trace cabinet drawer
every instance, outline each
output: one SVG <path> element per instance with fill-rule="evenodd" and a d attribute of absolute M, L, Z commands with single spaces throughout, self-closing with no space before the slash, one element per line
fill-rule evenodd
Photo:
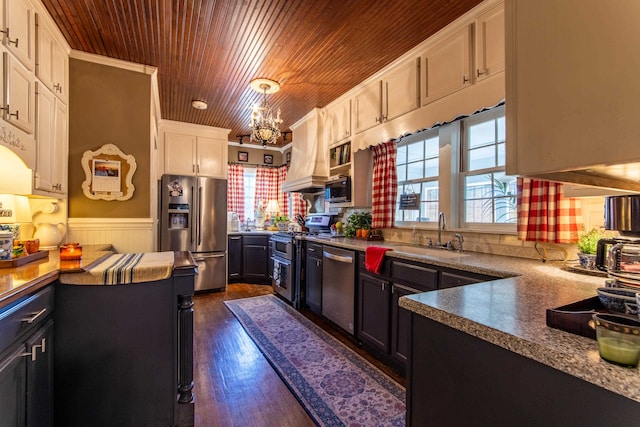
<path fill-rule="evenodd" d="M 429 267 L 425 265 L 418 265 L 397 261 L 393 261 L 393 280 L 406 284 L 420 291 L 428 291 L 437 289 L 438 277 L 438 270 Z"/>
<path fill-rule="evenodd" d="M 313 256 L 317 257 L 322 258 L 322 245 L 317 243 L 307 242 L 307 253 L 309 256 Z"/>
<path fill-rule="evenodd" d="M 0 312 L 0 352 L 10 345 L 26 332 L 34 329 L 53 313 L 54 303 L 53 290 L 53 286 L 50 286 L 45 289 L 33 295 L 20 300 L 10 306 L 3 308 Z"/>
<path fill-rule="evenodd" d="M 496 278 L 494 277 L 463 271 L 452 270 L 450 271 L 442 271 L 440 279 L 439 289 L 443 289 L 466 285 L 485 281 L 496 280 Z"/>
<path fill-rule="evenodd" d="M 243 235 L 243 244 L 246 245 L 255 245 L 266 246 L 268 243 L 268 236 L 255 236 Z"/>
<path fill-rule="evenodd" d="M 380 268 L 378 275 L 387 277 L 391 277 L 391 261 L 389 257 L 385 257 Z M 367 270 L 365 264 L 366 257 L 366 253 L 360 251 L 359 256 L 359 267 L 360 271 L 366 272 L 370 274 L 377 274 Z"/>

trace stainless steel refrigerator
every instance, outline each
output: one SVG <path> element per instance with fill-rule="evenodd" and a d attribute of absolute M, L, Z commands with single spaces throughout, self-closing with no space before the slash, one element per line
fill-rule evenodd
<path fill-rule="evenodd" d="M 227 181 L 223 179 L 170 175 L 163 175 L 159 188 L 160 198 L 159 247 L 161 251 L 178 250 L 190 251 L 198 265 L 195 287 L 195 291 L 225 289 L 227 281 L 227 264 L 226 260 L 227 242 Z"/>

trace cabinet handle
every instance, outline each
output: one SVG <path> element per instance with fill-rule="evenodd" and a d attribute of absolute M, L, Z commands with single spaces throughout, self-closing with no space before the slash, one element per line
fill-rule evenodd
<path fill-rule="evenodd" d="M 62 88 L 61 84 L 57 83 L 54 85 L 54 89 L 56 90 L 56 92 L 62 93 Z"/>
<path fill-rule="evenodd" d="M 16 40 L 11 40 L 10 37 L 9 27 L 8 27 L 4 30 L 0 30 L 0 33 L 2 33 L 6 35 L 8 44 L 14 44 L 17 49 L 19 45 L 19 38 L 14 39 Z"/>
<path fill-rule="evenodd" d="M 22 319 L 22 322 L 27 322 L 25 323 L 31 324 L 38 318 L 42 315 L 47 311 L 47 308 L 45 307 L 40 311 L 32 315 L 31 317 Z"/>
<path fill-rule="evenodd" d="M 381 282 L 381 290 L 384 291 L 386 290 L 386 282 Z"/>
<path fill-rule="evenodd" d="M 381 123 L 382 121 L 382 117 L 376 117 L 375 119 L 376 123 Z"/>
<path fill-rule="evenodd" d="M 0 107 L 0 111 L 1 110 L 6 112 L 7 119 L 8 119 L 13 116 L 17 119 L 15 120 L 19 120 L 19 110 L 15 110 L 17 111 L 15 113 L 11 113 L 9 104 L 8 104 L 4 107 Z"/>
<path fill-rule="evenodd" d="M 481 77 L 479 76 L 486 74 L 487 72 L 487 70 L 485 69 L 481 71 L 482 70 L 478 69 L 476 70 L 477 76 L 477 77 Z"/>
<path fill-rule="evenodd" d="M 199 165 L 200 164 L 196 165 L 196 173 L 199 173 L 200 171 Z"/>
<path fill-rule="evenodd" d="M 239 236 L 237 237 L 229 237 L 230 240 L 240 240 L 241 237 Z"/>
<path fill-rule="evenodd" d="M 320 260 L 316 260 L 316 266 L 319 267 L 320 267 L 321 263 L 321 262 Z"/>
<path fill-rule="evenodd" d="M 35 344 L 31 346 L 31 352 L 25 352 L 20 354 L 20 356 L 27 357 L 25 356 L 30 356 L 32 362 L 36 361 L 37 357 L 37 348 L 41 348 L 41 353 L 46 353 L 46 338 L 42 338 L 40 344 Z"/>
<path fill-rule="evenodd" d="M 463 75 L 463 84 L 467 83 L 469 82 L 469 78 L 468 77 Z"/>
<path fill-rule="evenodd" d="M 308 252 L 315 252 L 315 249 L 311 248 L 308 248 Z"/>

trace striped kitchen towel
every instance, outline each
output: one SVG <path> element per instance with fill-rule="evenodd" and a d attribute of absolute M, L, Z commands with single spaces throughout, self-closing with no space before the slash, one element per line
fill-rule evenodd
<path fill-rule="evenodd" d="M 172 273 L 174 260 L 174 252 L 152 252 L 154 253 L 134 254 L 114 254 L 95 266 L 84 272 L 78 273 L 71 273 L 61 274 L 59 279 L 61 283 L 80 285 L 84 284 L 91 285 L 112 285 L 136 283 L 160 280 L 170 277 Z"/>

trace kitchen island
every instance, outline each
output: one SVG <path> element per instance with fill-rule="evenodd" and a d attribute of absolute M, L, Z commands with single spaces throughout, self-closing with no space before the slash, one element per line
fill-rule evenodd
<path fill-rule="evenodd" d="M 368 245 L 389 246 L 388 257 L 417 261 L 501 278 L 496 280 L 422 293 L 400 298 L 400 306 L 412 312 L 412 353 L 408 375 L 408 404 L 410 425 L 420 425 L 427 420 L 438 425 L 437 419 L 451 425 L 467 423 L 489 414 L 499 414 L 493 420 L 499 425 L 504 409 L 520 402 L 538 414 L 541 407 L 547 408 L 546 413 L 554 415 L 553 407 L 565 402 L 555 395 L 572 396 L 575 402 L 582 402 L 579 413 L 621 414 L 629 419 L 640 420 L 640 370 L 618 367 L 600 359 L 596 341 L 546 326 L 546 310 L 595 296 L 597 287 L 604 286 L 604 278 L 568 272 L 563 268 L 563 264 L 469 252 L 461 254 L 391 242 L 372 242 L 342 238 L 322 239 L 306 238 L 335 246 L 364 251 Z M 411 411 L 438 408 L 448 408 L 440 419 L 427 411 L 429 418 L 411 418 Z M 605 410 L 595 405 L 585 410 L 588 395 L 611 405 Z M 561 381 L 544 389 L 545 396 L 540 396 L 538 384 L 544 384 L 544 375 L 551 375 L 552 382 Z M 531 424 L 561 424 L 558 419 L 532 417 Z M 506 381 L 510 392 L 502 394 L 491 389 L 499 389 L 499 381 Z M 428 376 L 418 378 L 416 368 L 429 367 Z M 427 337 L 435 334 L 448 345 L 438 345 Z M 584 414 L 588 426 L 598 419 Z M 476 407 L 487 407 L 485 412 L 474 412 Z M 577 408 L 573 407 L 564 414 L 573 414 Z M 442 365 L 445 360 L 451 360 L 451 366 Z M 565 389 L 561 385 L 565 382 L 573 384 Z M 527 368 L 531 365 L 537 367 L 533 372 Z M 469 412 L 460 410 L 469 404 Z M 487 345 L 491 350 L 483 351 Z"/>

